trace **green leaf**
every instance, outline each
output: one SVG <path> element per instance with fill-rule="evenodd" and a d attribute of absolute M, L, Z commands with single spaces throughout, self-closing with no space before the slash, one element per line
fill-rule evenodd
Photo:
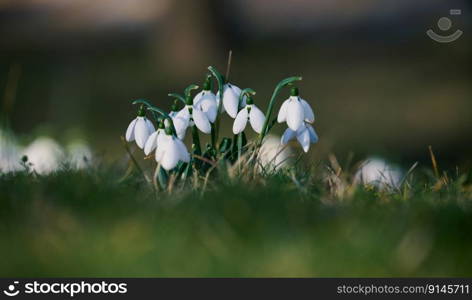
<path fill-rule="evenodd" d="M 230 150 L 231 148 L 232 140 L 230 138 L 226 137 L 224 137 L 221 142 L 219 146 L 219 149 L 220 153 L 224 153 Z"/>
<path fill-rule="evenodd" d="M 161 186 L 162 190 L 166 190 L 168 181 L 168 175 L 166 171 L 163 167 L 160 167 L 159 169 L 158 176 L 157 174 L 159 185 Z"/>

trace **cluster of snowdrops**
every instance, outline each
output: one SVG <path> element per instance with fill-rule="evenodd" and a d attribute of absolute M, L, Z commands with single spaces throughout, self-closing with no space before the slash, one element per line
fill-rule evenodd
<path fill-rule="evenodd" d="M 313 111 L 308 102 L 300 97 L 298 88 L 293 84 L 302 77 L 290 77 L 282 80 L 275 88 L 265 113 L 262 112 L 254 98 L 256 92 L 250 88 L 241 89 L 235 85 L 228 82 L 215 67 L 208 67 L 209 72 L 206 77 L 201 90 L 193 97 L 192 91 L 200 89 L 198 85 L 192 84 L 187 87 L 182 95 L 175 93 L 169 94 L 174 100 L 169 113 L 151 104 L 148 100 L 142 99 L 134 100 L 133 104 L 138 105 L 137 117 L 130 123 L 126 131 L 125 139 L 129 142 L 135 141 L 137 146 L 144 150 L 145 155 L 151 155 L 154 151 L 154 156 L 159 168 L 167 171 L 174 170 L 184 173 L 191 172 L 192 166 L 200 171 L 210 168 L 217 160 L 224 159 L 232 164 L 249 152 L 253 154 L 256 161 L 258 151 L 263 143 L 265 138 L 276 122 L 287 124 L 287 128 L 281 138 L 281 144 L 285 145 L 291 140 L 297 139 L 305 152 L 309 150 L 310 144 L 318 142 L 318 137 L 311 124 L 315 119 Z M 220 122 L 220 117 L 223 113 L 227 113 L 234 120 L 232 125 L 233 137 L 224 137 L 219 140 Z M 290 95 L 281 105 L 277 116 L 272 119 L 272 115 L 275 108 L 276 99 L 284 87 L 290 87 Z M 246 139 L 245 131 L 250 127 L 258 134 L 257 138 L 251 142 Z M 200 133 L 211 135 L 210 141 L 203 149 L 200 142 Z M 190 151 L 183 141 L 188 131 L 192 133 L 192 142 Z M 152 116 L 154 122 L 146 116 Z"/>

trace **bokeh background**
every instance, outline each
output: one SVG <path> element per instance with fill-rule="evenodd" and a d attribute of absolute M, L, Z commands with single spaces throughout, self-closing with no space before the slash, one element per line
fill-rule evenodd
<path fill-rule="evenodd" d="M 305 78 L 300 85 L 302 94 L 312 105 L 317 116 L 316 127 L 321 141 L 309 155 L 321 157 L 330 151 L 341 157 L 353 152 L 357 156 L 381 155 L 405 164 L 428 159 L 427 146 L 432 145 L 442 165 L 470 165 L 472 118 L 471 55 L 472 49 L 471 2 L 464 0 L 357 0 L 298 0 L 294 1 L 254 0 L 211 0 L 189 1 L 154 0 L 0 0 L 0 87 L 3 117 L 7 115 L 12 129 L 25 144 L 38 135 L 46 134 L 64 142 L 77 136 L 88 141 L 99 156 L 110 158 L 122 157 L 124 153 L 120 140 L 129 122 L 135 115 L 135 109 L 130 104 L 130 99 L 147 98 L 163 108 L 169 108 L 172 100 L 166 96 L 168 92 L 181 92 L 189 83 L 201 83 L 210 64 L 224 71 L 229 50 L 234 51 L 230 80 L 242 88 L 251 87 L 258 92 L 255 100 L 264 109 L 276 83 L 286 76 L 301 75 Z M 459 40 L 448 44 L 433 42 L 425 33 L 430 28 L 443 35 L 448 35 L 459 29 L 465 33 Z M 436 24 L 440 17 L 450 17 L 453 23 L 449 31 L 441 32 Z M 462 15 L 450 16 L 449 9 L 461 9 Z"/>

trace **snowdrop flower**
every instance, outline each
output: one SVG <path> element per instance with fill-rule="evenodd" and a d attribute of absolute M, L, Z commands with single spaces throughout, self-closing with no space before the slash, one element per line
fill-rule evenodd
<path fill-rule="evenodd" d="M 92 159 L 92 152 L 89 146 L 84 142 L 79 140 L 71 143 L 67 146 L 68 154 L 68 159 L 71 167 L 75 169 L 84 169 L 89 166 Z"/>
<path fill-rule="evenodd" d="M 176 167 L 179 161 L 186 162 L 190 162 L 190 155 L 184 143 L 178 138 L 171 135 L 170 129 L 168 126 L 163 134 L 156 151 L 155 156 L 156 161 L 161 164 L 164 169 L 170 170 Z"/>
<path fill-rule="evenodd" d="M 158 127 L 158 128 L 155 132 L 150 135 L 145 145 L 144 150 L 145 155 L 148 155 L 161 144 L 161 142 L 165 135 L 164 123 L 160 120 Z"/>
<path fill-rule="evenodd" d="M 295 87 L 291 89 L 291 95 L 288 99 L 284 101 L 280 109 L 277 119 L 279 123 L 287 122 L 289 128 L 294 131 L 297 131 L 304 126 L 304 121 L 309 123 L 313 123 L 315 119 L 313 111 L 308 102 L 300 98 L 298 88 Z"/>
<path fill-rule="evenodd" d="M 175 129 L 179 138 L 185 136 L 185 132 L 188 126 L 195 126 L 204 133 L 209 134 L 211 131 L 211 127 L 210 122 L 206 114 L 198 107 L 193 105 L 193 101 L 189 95 L 186 99 L 187 103 L 183 109 L 181 109 L 173 119 Z"/>
<path fill-rule="evenodd" d="M 241 93 L 241 89 L 238 87 L 229 83 L 228 83 L 223 86 L 223 111 L 226 111 L 230 117 L 234 118 L 237 116 L 239 107 L 239 98 Z M 242 101 L 241 106 L 245 106 L 246 104 L 246 97 L 244 96 Z M 217 104 L 219 104 L 219 91 L 216 96 L 217 98 Z"/>
<path fill-rule="evenodd" d="M 62 161 L 64 161 L 65 156 L 62 148 L 56 141 L 51 138 L 47 137 L 39 137 L 25 149 L 24 153 L 27 157 L 28 161 L 32 163 L 32 168 L 39 174 L 46 174 L 50 173 L 59 169 Z"/>
<path fill-rule="evenodd" d="M 303 122 L 301 127 L 295 131 L 290 128 L 287 128 L 281 138 L 281 144 L 284 145 L 288 143 L 292 139 L 296 138 L 302 147 L 305 152 L 308 152 L 311 143 L 315 143 L 318 141 L 318 137 L 313 127 L 305 122 Z"/>
<path fill-rule="evenodd" d="M 21 153 L 22 151 L 20 146 L 16 142 L 14 135 L 9 131 L 0 129 L 0 173 L 6 173 L 13 172 L 23 169 L 20 163 L 21 157 Z"/>
<path fill-rule="evenodd" d="M 143 149 L 148 138 L 155 130 L 155 129 L 151 121 L 145 117 L 145 109 L 142 105 L 138 111 L 138 115 L 129 125 L 127 129 L 125 137 L 126 137 L 126 141 L 131 142 L 135 140 L 139 148 Z"/>
<path fill-rule="evenodd" d="M 233 133 L 238 134 L 244 130 L 247 124 L 249 119 L 251 126 L 255 132 L 260 133 L 262 132 L 263 125 L 265 121 L 265 117 L 261 110 L 256 106 L 254 105 L 252 97 L 247 98 L 247 103 L 243 109 L 237 113 L 233 126 Z"/>
<path fill-rule="evenodd" d="M 384 189 L 390 187 L 398 187 L 402 175 L 400 170 L 396 167 L 387 163 L 386 161 L 380 158 L 375 157 L 371 157 L 366 160 L 367 161 L 356 173 L 354 178 L 354 182 L 359 183 L 366 184 L 370 184 L 378 187 Z"/>
<path fill-rule="evenodd" d="M 194 106 L 202 111 L 206 116 L 210 123 L 214 123 L 216 119 L 217 113 L 217 101 L 216 96 L 211 90 L 211 85 L 209 80 L 206 80 L 203 87 L 203 90 L 195 96 L 193 100 Z"/>

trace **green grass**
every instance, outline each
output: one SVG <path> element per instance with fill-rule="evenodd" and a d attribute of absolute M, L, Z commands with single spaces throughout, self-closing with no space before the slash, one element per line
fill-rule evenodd
<path fill-rule="evenodd" d="M 296 174 L 282 173 L 250 180 L 224 177 L 212 178 L 205 190 L 176 187 L 173 193 L 157 193 L 138 173 L 121 180 L 124 170 L 108 169 L 81 171 L 65 171 L 46 176 L 34 176 L 20 173 L 0 176 L 0 276 L 229 276 L 472 276 L 472 188 L 466 175 L 437 180 L 430 172 L 414 171 L 400 191 L 380 191 L 372 187 L 351 186 L 348 175 L 341 179 L 350 186 L 341 193 L 332 189 L 325 181 L 324 167 L 320 166 L 307 175 L 300 170 Z"/>

